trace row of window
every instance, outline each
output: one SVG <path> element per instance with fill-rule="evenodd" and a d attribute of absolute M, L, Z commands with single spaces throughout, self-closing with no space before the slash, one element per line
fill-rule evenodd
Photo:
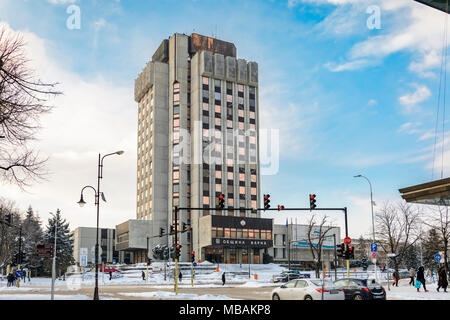
<path fill-rule="evenodd" d="M 249 229 L 227 228 L 216 227 L 212 227 L 211 231 L 212 233 L 212 238 L 219 238 L 242 239 L 268 239 L 268 240 L 272 239 L 272 230 Z"/>

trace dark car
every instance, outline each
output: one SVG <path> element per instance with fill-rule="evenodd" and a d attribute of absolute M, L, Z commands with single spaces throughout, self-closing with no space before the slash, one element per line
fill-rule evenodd
<path fill-rule="evenodd" d="M 287 282 L 291 280 L 305 278 L 310 278 L 310 275 L 308 274 L 302 274 L 297 271 L 290 271 L 288 272 L 283 272 L 279 275 L 273 277 L 273 282 Z"/>
<path fill-rule="evenodd" d="M 386 293 L 384 288 L 374 280 L 351 278 L 347 278 L 343 279 L 335 280 L 334 284 L 344 290 L 345 298 L 347 300 L 386 300 Z"/>

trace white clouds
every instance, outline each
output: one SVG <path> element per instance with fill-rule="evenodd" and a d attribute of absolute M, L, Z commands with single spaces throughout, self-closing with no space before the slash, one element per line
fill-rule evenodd
<path fill-rule="evenodd" d="M 95 225 L 95 217 L 93 208 L 93 197 L 86 195 L 92 203 L 92 211 L 88 208 L 80 209 L 76 204 L 82 187 L 88 184 L 96 185 L 98 152 L 103 154 L 125 149 L 125 155 L 110 157 L 105 160 L 104 175 L 102 182 L 102 188 L 108 198 L 108 203 L 102 203 L 101 216 L 101 225 L 105 227 L 113 227 L 124 220 L 135 217 L 136 161 L 136 130 L 137 116 L 132 87 L 119 87 L 100 77 L 89 79 L 84 79 L 67 69 L 61 63 L 50 58 L 46 49 L 48 43 L 31 32 L 22 32 L 27 45 L 28 56 L 32 58 L 32 64 L 40 78 L 47 82 L 60 82 L 59 88 L 64 94 L 51 102 L 57 106 L 51 113 L 41 119 L 42 129 L 39 134 L 39 139 L 35 144 L 43 156 L 49 156 L 48 168 L 51 173 L 47 181 L 36 184 L 28 190 L 31 194 L 24 193 L 15 187 L 0 185 L 1 195 L 15 199 L 23 210 L 30 204 L 45 214 L 59 207 L 71 223 L 72 228 L 81 225 Z"/>
<path fill-rule="evenodd" d="M 356 60 L 347 62 L 340 64 L 335 64 L 330 62 L 323 65 L 326 67 L 326 68 L 333 72 L 349 71 L 358 70 L 364 68 L 368 66 L 377 64 L 377 62 L 368 60 L 366 59 L 362 59 L 360 60 Z"/>
<path fill-rule="evenodd" d="M 367 105 L 370 106 L 374 106 L 378 104 L 377 100 L 373 99 L 371 99 L 369 100 Z"/>
<path fill-rule="evenodd" d="M 413 53 L 413 58 L 408 69 L 423 77 L 431 77 L 435 76 L 430 70 L 438 66 L 441 58 L 441 52 L 443 45 L 443 29 L 446 17 L 444 13 L 413 1 L 405 0 L 361 0 L 357 1 L 349 0 L 302 0 L 307 3 L 323 4 L 327 3 L 338 6 L 323 22 L 318 24 L 329 33 L 350 35 L 364 30 L 370 35 L 366 40 L 355 43 L 348 53 L 347 61 L 329 70 L 335 72 L 362 69 L 374 65 L 367 61 L 376 61 L 398 52 L 405 51 Z M 362 17 L 367 18 L 366 9 L 370 5 L 375 5 L 381 7 L 381 19 L 383 28 L 380 32 L 372 33 L 368 30 Z M 292 3 L 298 4 L 299 0 Z"/>
<path fill-rule="evenodd" d="M 416 89 L 413 93 L 409 93 L 399 97 L 398 100 L 399 102 L 402 106 L 402 112 L 405 114 L 409 114 L 414 112 L 418 110 L 417 105 L 422 102 L 429 98 L 431 94 L 430 90 L 425 86 L 413 85 L 417 88 Z"/>
<path fill-rule="evenodd" d="M 398 130 L 396 131 L 399 133 L 406 133 L 411 135 L 412 134 L 420 133 L 421 131 L 419 128 L 421 124 L 418 122 L 407 122 L 403 124 L 402 124 Z"/>
<path fill-rule="evenodd" d="M 57 5 L 62 4 L 74 3 L 78 1 L 79 0 L 47 0 L 48 3 L 49 1 L 49 3 Z"/>

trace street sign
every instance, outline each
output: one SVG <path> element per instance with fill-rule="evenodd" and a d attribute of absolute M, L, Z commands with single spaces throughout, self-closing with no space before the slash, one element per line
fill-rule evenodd
<path fill-rule="evenodd" d="M 438 252 L 437 255 L 436 253 L 434 257 L 435 261 L 438 261 L 438 263 L 441 259 L 442 258 L 440 254 Z"/>
<path fill-rule="evenodd" d="M 193 266 L 196 267 L 197 265 L 196 261 L 195 263 L 194 261 Z"/>
<path fill-rule="evenodd" d="M 42 245 L 37 245 L 36 248 L 37 253 L 38 257 L 43 258 L 49 258 L 53 257 L 53 244 L 44 244 Z"/>
<path fill-rule="evenodd" d="M 351 238 L 350 237 L 346 237 L 345 239 L 344 237 L 344 242 L 346 245 L 350 245 L 351 243 Z"/>
<path fill-rule="evenodd" d="M 375 243 L 371 243 L 371 252 L 377 252 L 377 244 Z"/>

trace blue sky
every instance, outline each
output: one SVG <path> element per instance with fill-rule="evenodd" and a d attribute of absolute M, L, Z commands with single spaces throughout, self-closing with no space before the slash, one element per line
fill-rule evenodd
<path fill-rule="evenodd" d="M 49 212 L 61 208 L 73 226 L 95 225 L 94 213 L 77 207 L 79 191 L 83 185 L 96 182 L 96 154 L 125 149 L 123 158 L 109 159 L 102 184 L 108 201 L 103 207 L 102 226 L 109 227 L 135 217 L 136 119 L 137 109 L 133 99 L 134 80 L 162 40 L 175 32 L 190 34 L 194 32 L 236 43 L 238 57 L 258 62 L 260 78 L 260 119 L 262 127 L 280 129 L 280 164 L 278 174 L 262 177 L 262 193 L 271 193 L 272 205 L 308 207 L 308 194 L 316 193 L 318 207 L 349 207 L 350 236 L 366 235 L 370 228 L 369 186 L 365 180 L 352 178 L 356 174 L 363 174 L 371 180 L 374 190 L 374 199 L 379 206 L 385 201 L 400 200 L 398 188 L 429 181 L 432 177 L 432 162 L 444 20 L 445 14 L 409 0 L 367 0 L 205 1 L 45 0 L 37 1 L 3 0 L 0 6 L 0 21 L 14 32 L 23 32 L 29 44 L 32 63 L 46 81 L 60 81 L 65 95 L 54 102 L 59 107 L 43 121 L 43 130 L 37 144 L 49 158 L 51 175 L 47 181 L 34 186 L 25 194 L 11 186 L 1 186 L 0 191 L 24 209 L 31 203 L 45 220 Z M 81 29 L 71 30 L 66 27 L 69 5 L 79 6 L 81 14 Z M 373 4 L 380 9 L 381 29 L 369 29 L 367 8 Z M 277 223 L 284 223 L 286 216 L 305 223 L 309 213 L 282 213 L 262 215 L 275 218 Z M 444 178 L 450 174 L 450 153 L 447 122 L 444 164 Z M 441 162 L 439 152 L 433 178 L 440 178 Z M 342 214 L 329 213 L 338 225 L 343 226 Z"/>

